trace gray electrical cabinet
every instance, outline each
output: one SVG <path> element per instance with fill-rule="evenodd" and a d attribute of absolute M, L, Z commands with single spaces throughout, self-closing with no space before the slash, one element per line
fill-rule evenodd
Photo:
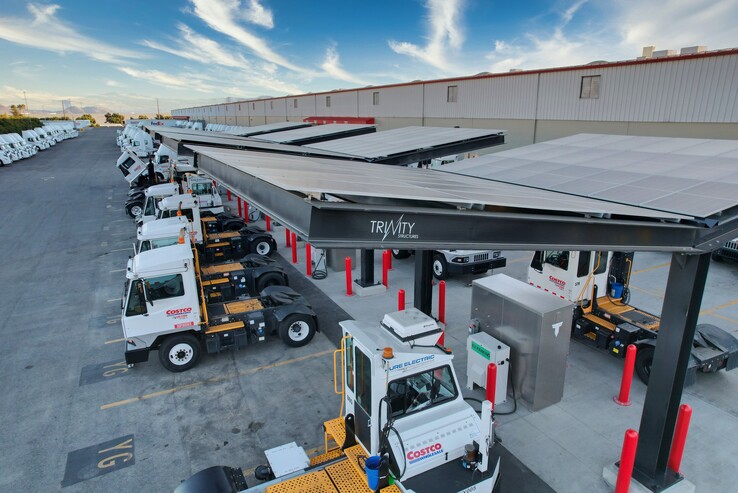
<path fill-rule="evenodd" d="M 511 352 L 509 369 L 517 398 L 522 399 L 532 411 L 537 411 L 560 401 L 563 395 L 566 363 L 568 355 L 574 304 L 503 274 L 473 280 L 471 318 L 479 320 L 480 330 L 510 346 Z"/>

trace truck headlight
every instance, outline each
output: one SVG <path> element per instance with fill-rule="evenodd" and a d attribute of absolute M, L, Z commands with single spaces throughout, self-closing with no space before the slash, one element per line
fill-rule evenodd
<path fill-rule="evenodd" d="M 454 257 L 452 260 L 453 263 L 467 263 L 469 262 L 469 258 L 467 257 Z"/>

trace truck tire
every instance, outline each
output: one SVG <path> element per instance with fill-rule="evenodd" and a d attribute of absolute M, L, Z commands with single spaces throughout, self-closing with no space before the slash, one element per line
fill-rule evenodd
<path fill-rule="evenodd" d="M 635 369 L 638 376 L 644 384 L 648 385 L 655 347 L 647 345 L 642 345 L 638 347 L 635 364 Z"/>
<path fill-rule="evenodd" d="M 273 252 L 273 246 L 270 240 L 266 238 L 264 238 L 256 241 L 253 246 L 254 250 L 254 253 L 265 257 L 271 255 Z"/>
<path fill-rule="evenodd" d="M 392 253 L 393 257 L 397 259 L 403 259 L 408 258 L 411 254 L 410 250 L 394 250 L 393 248 Z"/>
<path fill-rule="evenodd" d="M 279 336 L 286 345 L 292 347 L 300 347 L 306 345 L 313 337 L 315 333 L 315 322 L 311 316 L 303 314 L 291 314 L 279 323 Z"/>
<path fill-rule="evenodd" d="M 131 218 L 135 218 L 137 216 L 141 215 L 143 211 L 143 204 L 139 202 L 133 202 L 126 205 L 125 208 L 126 212 Z"/>
<path fill-rule="evenodd" d="M 270 272 L 265 274 L 258 278 L 256 284 L 257 292 L 260 292 L 267 287 L 272 286 L 278 285 L 282 286 L 287 285 L 283 276 L 279 274 L 274 272 Z"/>
<path fill-rule="evenodd" d="M 432 263 L 433 273 L 434 277 L 439 280 L 445 280 L 448 276 L 448 268 L 446 260 L 441 254 L 435 254 L 433 258 L 433 265 Z"/>
<path fill-rule="evenodd" d="M 177 334 L 168 337 L 160 346 L 158 351 L 161 364 L 168 370 L 174 372 L 183 372 L 195 366 L 200 356 L 200 344 L 197 338 L 190 334 Z"/>

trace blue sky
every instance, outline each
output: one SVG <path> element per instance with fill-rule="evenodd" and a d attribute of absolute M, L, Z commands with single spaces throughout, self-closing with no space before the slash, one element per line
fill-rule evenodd
<path fill-rule="evenodd" d="M 491 72 L 571 65 L 598 60 L 621 60 L 639 57 L 642 46 L 655 45 L 657 49 L 673 49 L 700 44 L 712 49 L 738 47 L 738 0 L 588 0 L 518 1 L 478 0 L 373 0 L 369 1 L 191 0 L 59 1 L 50 3 L 3 0 L 0 18 L 0 105 L 20 104 L 25 90 L 30 109 L 61 110 L 61 100 L 70 100 L 75 107 L 94 106 L 126 113 L 155 113 L 157 97 L 164 112 L 178 107 L 263 96 L 273 96 Z"/>

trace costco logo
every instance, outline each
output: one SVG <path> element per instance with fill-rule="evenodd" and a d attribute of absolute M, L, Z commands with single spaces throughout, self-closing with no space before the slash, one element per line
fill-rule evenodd
<path fill-rule="evenodd" d="M 192 308 L 190 307 L 186 307 L 188 308 L 183 308 L 167 310 L 166 313 L 167 316 L 172 316 L 183 315 L 188 314 L 192 312 Z"/>
<path fill-rule="evenodd" d="M 426 459 L 439 454 L 443 453 L 442 444 L 439 442 L 430 446 L 417 450 L 412 450 L 407 453 L 407 458 L 410 464 Z"/>
<path fill-rule="evenodd" d="M 558 289 L 562 290 L 565 288 L 566 282 L 562 280 L 556 278 L 552 276 L 549 276 L 549 281 L 553 282 L 556 285 Z"/>

